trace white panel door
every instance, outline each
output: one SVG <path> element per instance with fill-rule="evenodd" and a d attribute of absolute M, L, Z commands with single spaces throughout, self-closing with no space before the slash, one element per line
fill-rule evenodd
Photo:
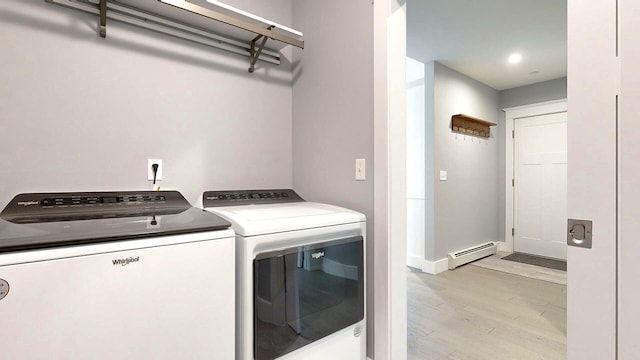
<path fill-rule="evenodd" d="M 616 359 L 616 221 L 616 150 L 617 146 L 616 119 L 617 70 L 616 55 L 616 1 L 606 0 L 568 0 L 568 89 L 568 129 L 567 214 L 569 218 L 593 220 L 593 244 L 591 249 L 570 246 L 568 250 L 567 323 L 567 360 Z M 638 14 L 629 13 L 630 18 Z"/>
<path fill-rule="evenodd" d="M 638 238 L 640 230 L 640 193 L 639 189 L 640 175 L 640 122 L 637 117 L 640 112 L 640 46 L 640 24 L 637 17 L 640 12 L 640 3 L 636 0 L 621 0 L 619 4 L 620 18 L 620 73 L 619 130 L 619 233 L 619 257 L 618 342 L 618 360 L 631 360 L 640 358 L 640 281 L 640 260 L 640 242 Z"/>
<path fill-rule="evenodd" d="M 514 251 L 561 259 L 566 259 L 567 248 L 566 241 L 566 212 L 567 202 L 566 198 L 567 178 L 567 112 L 528 117 L 515 120 L 515 137 L 514 176 L 515 180 L 514 195 Z"/>

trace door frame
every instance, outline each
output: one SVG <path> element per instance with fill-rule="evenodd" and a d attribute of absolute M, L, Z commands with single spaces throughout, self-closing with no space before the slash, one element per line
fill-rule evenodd
<path fill-rule="evenodd" d="M 505 131 L 504 133 L 505 147 L 505 215 L 504 242 L 498 242 L 498 251 L 513 252 L 514 248 L 514 238 L 512 234 L 512 228 L 514 228 L 514 187 L 508 185 L 512 184 L 507 179 L 514 179 L 514 157 L 515 153 L 513 131 L 515 127 L 514 123 L 516 119 L 521 118 L 544 115 L 563 112 L 567 112 L 567 98 L 555 100 L 502 109 L 505 113 Z"/>
<path fill-rule="evenodd" d="M 375 329 L 373 336 L 374 353 L 368 355 L 377 360 L 407 359 L 407 322 L 406 231 L 406 74 L 405 66 L 406 56 L 406 0 L 379 0 L 373 2 L 374 12 L 373 27 L 374 49 L 374 87 L 373 91 L 374 107 L 374 235 L 374 269 L 368 273 L 374 273 L 374 323 L 367 321 L 367 329 Z"/>

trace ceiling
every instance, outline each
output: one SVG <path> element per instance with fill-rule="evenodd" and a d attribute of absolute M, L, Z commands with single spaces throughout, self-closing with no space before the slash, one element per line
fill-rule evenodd
<path fill-rule="evenodd" d="M 481 82 L 497 90 L 503 90 L 567 76 L 567 9 L 566 0 L 407 0 L 407 55 L 424 63 L 435 61 Z M 509 55 L 516 52 L 521 54 L 522 60 L 517 64 L 510 64 L 507 60 Z"/>

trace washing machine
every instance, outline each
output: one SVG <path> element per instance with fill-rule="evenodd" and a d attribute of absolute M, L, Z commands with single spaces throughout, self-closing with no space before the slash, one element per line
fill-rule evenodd
<path fill-rule="evenodd" d="M 203 194 L 203 205 L 205 209 L 231 222 L 236 235 L 236 349 L 237 359 L 246 360 L 296 359 L 313 360 L 363 360 L 366 356 L 365 278 L 365 246 L 366 222 L 363 214 L 340 207 L 305 201 L 291 189 L 268 190 L 208 191 Z"/>
<path fill-rule="evenodd" d="M 0 359 L 233 359 L 235 331 L 235 280 L 233 274 L 235 267 L 235 238 L 229 222 L 215 215 L 193 207 L 177 191 L 141 192 L 34 193 L 17 195 L 0 214 L 0 344 Z"/>

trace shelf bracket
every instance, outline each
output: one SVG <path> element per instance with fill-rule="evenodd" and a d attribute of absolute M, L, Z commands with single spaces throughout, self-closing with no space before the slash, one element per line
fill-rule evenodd
<path fill-rule="evenodd" d="M 264 35 L 258 35 L 251 41 L 250 54 L 250 65 L 249 70 L 248 68 L 249 73 L 253 73 L 255 69 L 255 65 L 268 39 L 268 37 Z M 256 51 L 256 43 L 261 39 L 262 40 Z M 271 26 L 266 29 L 271 31 L 275 26 Z"/>
<path fill-rule="evenodd" d="M 99 25 L 98 29 L 99 31 L 100 37 L 105 38 L 106 38 L 106 29 L 107 7 L 107 0 L 100 0 L 99 5 Z"/>

